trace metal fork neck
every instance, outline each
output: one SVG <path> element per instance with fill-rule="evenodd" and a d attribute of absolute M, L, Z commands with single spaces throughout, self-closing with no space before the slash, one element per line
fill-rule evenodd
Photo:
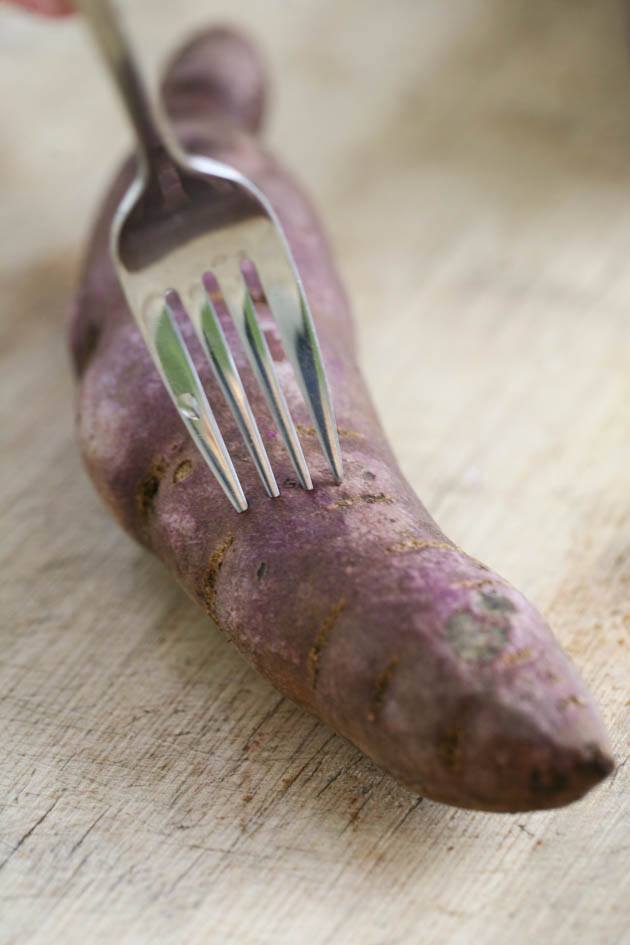
<path fill-rule="evenodd" d="M 131 49 L 114 9 L 109 0 L 74 0 L 75 5 L 86 19 L 95 42 L 118 90 L 135 133 L 141 172 L 146 181 L 158 181 L 165 164 L 173 164 L 164 140 L 164 135 L 157 123 Z"/>

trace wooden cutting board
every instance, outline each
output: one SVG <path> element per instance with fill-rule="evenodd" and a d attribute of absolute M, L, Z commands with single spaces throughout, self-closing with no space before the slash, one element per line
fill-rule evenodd
<path fill-rule="evenodd" d="M 584 801 L 562 812 L 498 817 L 457 811 L 413 797 L 341 739 L 283 699 L 245 664 L 149 557 L 111 522 L 83 474 L 73 437 L 72 388 L 62 329 L 89 223 L 105 183 L 128 140 L 114 101 L 77 23 L 41 24 L 7 8 L 0 9 L 0 85 L 2 96 L 0 314 L 2 406 L 0 732 L 0 944 L 22 945 L 218 944 L 223 945 L 505 945 L 615 945 L 630 941 L 629 805 L 630 447 L 630 80 L 624 3 L 611 0 L 537 2 L 324 0 L 154 3 L 130 0 L 127 14 L 151 70 L 181 34 L 213 17 L 243 23 L 262 41 L 279 87 L 268 140 L 309 185 L 329 226 L 356 311 L 365 371 L 407 474 L 449 536 L 512 580 L 541 605 L 601 703 L 620 765 L 615 775 Z"/>

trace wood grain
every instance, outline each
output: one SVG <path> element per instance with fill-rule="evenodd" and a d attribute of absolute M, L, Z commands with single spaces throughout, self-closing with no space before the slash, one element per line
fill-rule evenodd
<path fill-rule="evenodd" d="M 0 12 L 0 86 L 3 90 L 1 314 L 2 422 L 0 728 L 0 942 L 5 945 L 170 943 L 452 945 L 544 942 L 548 945 L 613 945 L 630 940 L 629 849 L 630 444 L 630 87 L 625 7 L 616 0 L 547 3 L 506 0 L 380 4 L 373 0 L 305 0 L 299 4 L 217 1 L 211 12 L 243 22 L 264 41 L 280 87 L 269 139 L 308 183 L 330 227 L 357 313 L 364 367 L 406 472 L 444 528 L 458 543 L 506 575 L 541 605 L 601 702 L 620 764 L 615 776 L 581 803 L 559 812 L 512 817 L 465 813 L 418 800 L 371 765 L 360 753 L 283 699 L 253 672 L 170 582 L 159 565 L 118 531 L 95 497 L 81 469 L 72 434 L 72 392 L 62 326 L 90 216 L 127 137 L 114 103 L 76 23 L 42 24 L 5 9 Z M 174 34 L 202 23 L 208 7 L 199 0 L 180 0 L 176 27 L 171 6 L 133 0 L 128 14 L 151 70 L 169 49 Z"/>

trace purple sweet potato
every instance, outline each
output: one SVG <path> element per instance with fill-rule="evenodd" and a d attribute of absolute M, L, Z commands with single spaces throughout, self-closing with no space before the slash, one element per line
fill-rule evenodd
<path fill-rule="evenodd" d="M 336 487 L 324 463 L 274 325 L 260 299 L 263 324 L 317 485 L 311 494 L 299 488 L 231 325 L 226 325 L 281 487 L 280 499 L 266 498 L 224 401 L 187 325 L 184 330 L 251 504 L 240 516 L 233 510 L 193 446 L 158 377 L 124 301 L 107 250 L 111 214 L 131 178 L 131 163 L 118 176 L 97 222 L 71 325 L 71 347 L 78 380 L 79 434 L 86 466 L 104 502 L 128 532 L 154 552 L 222 631 L 281 692 L 310 710 L 416 792 L 446 803 L 496 812 L 556 807 L 579 798 L 613 769 L 604 731 L 591 697 L 538 612 L 509 583 L 457 548 L 439 529 L 401 474 L 383 434 L 359 372 L 347 302 L 314 212 L 294 182 L 255 140 L 263 112 L 265 82 L 257 55 L 244 40 L 227 30 L 211 30 L 184 47 L 170 67 L 163 88 L 166 104 L 184 145 L 236 165 L 265 191 L 283 222 L 309 295 L 332 385 L 345 463 L 345 482 Z"/>

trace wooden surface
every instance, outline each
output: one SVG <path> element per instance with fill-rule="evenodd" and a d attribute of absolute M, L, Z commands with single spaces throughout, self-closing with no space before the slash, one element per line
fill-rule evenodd
<path fill-rule="evenodd" d="M 128 14 L 152 69 L 179 33 L 226 13 L 262 38 L 280 86 L 268 138 L 308 183 L 330 228 L 357 314 L 365 370 L 405 469 L 441 525 L 461 545 L 502 572 L 541 605 L 597 695 L 611 733 L 620 769 L 606 784 L 572 809 L 523 817 L 472 814 L 417 800 L 335 735 L 280 697 L 244 663 L 152 560 L 110 521 L 83 474 L 72 434 L 72 390 L 62 324 L 90 217 L 127 138 L 115 105 L 76 24 L 39 24 L 6 9 L 0 11 L 0 86 L 3 90 L 1 310 L 2 393 L 0 738 L 0 942 L 4 945 L 180 945 L 334 945 L 526 945 L 615 945 L 630 941 L 629 693 L 630 543 L 630 80 L 625 7 L 615 0 L 462 0 L 452 5 L 433 0 L 328 0 L 153 3 L 131 0 Z"/>

